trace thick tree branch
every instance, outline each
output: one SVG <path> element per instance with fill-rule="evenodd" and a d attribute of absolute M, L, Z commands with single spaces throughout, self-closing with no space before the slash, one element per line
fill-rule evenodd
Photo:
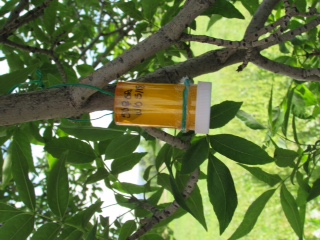
<path fill-rule="evenodd" d="M 104 110 L 109 110 L 113 111 L 113 98 L 98 92 L 91 96 L 86 103 L 86 104 L 80 107 L 75 107 L 70 99 L 70 88 L 52 89 L 22 94 L 15 94 L 0 96 L 0 126 L 18 124 L 26 122 L 59 118 L 67 118 L 95 111 Z M 236 52 L 230 55 L 230 49 L 221 49 L 212 51 L 191 59 L 179 64 L 162 68 L 139 79 L 137 81 L 160 83 L 178 83 L 182 77 L 187 76 L 193 78 L 208 73 L 217 71 L 227 66 L 237 63 L 242 62 L 245 54 L 245 50 L 236 50 Z M 112 93 L 115 89 L 107 87 L 103 89 Z M 85 88 L 79 88 L 80 90 Z"/>
<path fill-rule="evenodd" d="M 304 81 L 320 81 L 320 69 L 308 69 L 310 70 L 293 67 L 280 63 L 275 62 L 259 54 L 255 54 L 250 61 L 261 68 L 277 74 L 281 74 L 292 78 L 297 80 Z"/>
<path fill-rule="evenodd" d="M 102 88 L 108 84 L 111 81 L 118 78 L 123 74 L 128 72 L 128 71 L 156 53 L 167 48 L 177 41 L 184 30 L 193 20 L 215 2 L 215 0 L 190 0 L 173 20 L 166 25 L 157 32 L 145 40 L 139 43 L 135 46 L 113 61 L 109 62 L 103 67 L 94 72 L 91 76 L 83 79 L 80 83 L 91 85 Z M 75 105 L 79 106 L 83 105 L 86 101 L 95 91 L 89 89 L 81 90 L 74 88 L 72 94 L 73 101 Z"/>

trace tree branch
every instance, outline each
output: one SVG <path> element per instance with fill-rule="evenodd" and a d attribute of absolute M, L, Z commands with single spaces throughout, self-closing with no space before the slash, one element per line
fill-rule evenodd
<path fill-rule="evenodd" d="M 138 230 L 132 235 L 128 238 L 128 240 L 132 240 L 140 238 L 143 235 L 149 231 L 154 228 L 154 226 L 166 219 L 172 216 L 180 207 L 180 206 L 175 200 L 174 202 L 162 211 L 157 212 L 149 219 L 148 219 L 146 223 L 141 226 L 139 230 Z M 183 193 L 184 199 L 188 199 L 194 190 L 197 184 L 199 177 L 200 173 L 200 169 L 196 169 L 191 175 L 184 189 Z"/>
<path fill-rule="evenodd" d="M 4 41 L 0 41 L 0 43 L 2 43 L 5 45 L 24 51 L 33 53 L 45 55 L 52 59 L 56 64 L 58 70 L 61 76 L 62 80 L 63 83 L 67 83 L 67 75 L 63 67 L 63 66 L 59 60 L 58 57 L 55 56 L 53 51 L 39 48 L 35 47 L 28 46 L 13 42 L 7 39 L 2 40 Z"/>
<path fill-rule="evenodd" d="M 281 0 L 264 0 L 259 6 L 258 10 L 257 10 L 248 26 L 244 35 L 244 39 L 248 41 L 254 41 L 258 39 L 254 35 L 254 33 L 261 29 L 264 25 L 272 11 L 275 7 L 280 1 Z"/>
<path fill-rule="evenodd" d="M 42 15 L 43 15 L 45 8 L 47 8 L 53 0 L 48 0 L 45 2 L 40 6 L 35 8 L 24 15 L 15 19 L 16 20 L 12 21 L 5 26 L 0 31 L 0 40 L 6 39 L 9 36 L 17 29 L 22 26 L 36 19 Z"/>
<path fill-rule="evenodd" d="M 170 145 L 179 149 L 186 150 L 190 147 L 190 143 L 188 142 L 186 142 L 159 129 L 155 128 L 143 128 L 147 133 L 156 138 L 169 144 Z"/>
<path fill-rule="evenodd" d="M 29 2 L 28 0 L 21 0 L 16 7 L 11 13 L 6 22 L 5 26 L 7 26 L 18 18 L 20 14 L 25 8 L 26 7 L 28 6 Z"/>
<path fill-rule="evenodd" d="M 215 0 L 193 0 L 188 2 L 173 20 L 163 27 L 156 33 L 145 40 L 139 43 L 135 46 L 116 59 L 108 63 L 103 67 L 94 72 L 91 76 L 82 79 L 81 83 L 95 86 L 101 88 L 105 86 L 111 81 L 118 78 L 123 74 L 128 72 L 128 71 L 156 53 L 169 47 L 176 41 L 177 41 L 184 30 L 193 20 L 215 2 Z M 80 90 L 74 87 L 72 94 L 73 101 L 75 105 L 79 106 L 83 105 L 86 101 L 95 91 L 90 89 Z"/>
<path fill-rule="evenodd" d="M 18 124 L 26 122 L 59 118 L 67 118 L 95 111 L 104 110 L 109 110 L 113 111 L 114 98 L 98 92 L 91 96 L 83 106 L 79 107 L 75 107 L 70 101 L 70 86 L 65 88 L 53 89 L 21 94 L 13 94 L 0 96 L 0 126 Z M 182 77 L 187 76 L 193 78 L 208 73 L 217 71 L 227 66 L 243 61 L 245 50 L 238 50 L 230 56 L 230 49 L 221 49 L 212 51 L 191 59 L 179 64 L 165 67 L 147 75 L 137 80 L 138 81 L 160 83 L 178 83 Z M 109 92 L 114 92 L 114 87 L 108 86 L 102 89 Z M 85 88 L 78 87 L 80 90 Z"/>
<path fill-rule="evenodd" d="M 315 81 L 320 82 L 320 69 L 308 69 L 310 70 L 293 67 L 280 63 L 278 63 L 268 59 L 268 58 L 264 57 L 258 53 L 253 56 L 251 60 L 252 63 L 264 69 L 277 74 L 281 74 L 292 78 L 297 80 L 304 81 Z"/>

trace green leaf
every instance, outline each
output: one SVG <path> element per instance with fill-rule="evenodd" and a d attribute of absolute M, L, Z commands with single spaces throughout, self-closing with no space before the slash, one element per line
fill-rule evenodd
<path fill-rule="evenodd" d="M 285 137 L 286 135 L 287 137 L 287 132 L 288 124 L 290 116 L 292 101 L 294 90 L 295 89 L 289 89 L 287 95 L 286 99 L 285 100 L 282 105 L 283 111 L 285 112 L 284 119 L 282 125 L 282 131 Z"/>
<path fill-rule="evenodd" d="M 61 228 L 61 227 L 59 224 L 51 222 L 48 222 L 40 227 L 33 235 L 31 239 L 32 240 L 44 240 L 42 239 L 51 240 L 55 240 Z"/>
<path fill-rule="evenodd" d="M 35 169 L 32 155 L 30 142 L 28 137 L 20 128 L 16 130 L 13 137 L 17 145 L 18 148 L 19 146 L 20 151 L 23 155 L 23 157 L 28 164 L 28 169 L 33 172 L 36 173 L 36 171 Z"/>
<path fill-rule="evenodd" d="M 229 240 L 238 239 L 248 234 L 252 230 L 256 223 L 260 215 L 266 204 L 274 193 L 276 189 L 272 189 L 265 192 L 256 199 L 249 207 L 245 215 L 243 220 L 239 226 L 229 239 Z"/>
<path fill-rule="evenodd" d="M 16 208 L 6 204 L 2 203 L 0 203 L 0 223 L 6 222 L 6 221 L 15 216 L 22 213 L 24 212 Z"/>
<path fill-rule="evenodd" d="M 134 220 L 129 220 L 127 221 L 123 224 L 123 225 L 120 230 L 119 237 L 118 239 L 121 240 L 126 240 L 136 229 L 136 224 Z"/>
<path fill-rule="evenodd" d="M 83 78 L 88 76 L 94 72 L 94 68 L 90 65 L 84 64 L 80 65 L 77 65 L 76 68 L 80 76 Z"/>
<path fill-rule="evenodd" d="M 45 150 L 49 152 L 50 154 L 56 158 L 61 158 L 63 152 L 68 151 L 68 153 L 66 161 L 69 163 L 74 164 L 78 164 L 91 163 L 96 157 L 96 156 L 93 150 L 90 145 L 80 140 L 72 138 L 64 137 L 58 139 L 54 139 L 46 144 L 45 146 Z"/>
<path fill-rule="evenodd" d="M 111 166 L 111 172 L 114 174 L 118 174 L 132 169 L 135 165 L 139 163 L 142 158 L 143 157 L 148 153 L 144 152 L 142 153 L 133 153 L 129 155 L 115 159 L 112 163 Z"/>
<path fill-rule="evenodd" d="M 151 188 L 145 185 L 139 185 L 131 183 L 123 182 L 117 182 L 113 183 L 112 187 L 119 191 L 123 193 L 135 194 L 139 194 L 154 191 L 158 189 L 159 188 L 153 187 Z"/>
<path fill-rule="evenodd" d="M 13 217 L 7 221 L 5 223 L 0 229 L 0 239 L 12 240 L 16 240 L 27 239 L 27 238 L 31 233 L 33 229 L 34 225 L 34 216 L 30 214 L 26 213 L 22 213 L 24 214 L 20 214 Z"/>
<path fill-rule="evenodd" d="M 2 179 L 1 188 L 3 191 L 8 184 L 9 184 L 12 179 L 12 157 L 11 150 L 9 147 L 9 150 L 6 156 L 6 157 L 3 162 L 2 169 Z"/>
<path fill-rule="evenodd" d="M 227 157 L 235 161 L 240 163 L 252 165 L 265 164 L 275 160 L 269 156 L 266 152 L 257 145 L 245 139 L 241 138 L 237 136 L 226 134 L 216 135 L 210 136 L 210 140 L 211 146 L 214 150 Z"/>
<path fill-rule="evenodd" d="M 275 164 L 276 163 L 279 167 L 293 167 L 295 166 L 294 161 L 299 155 L 297 152 L 291 150 L 279 148 L 276 148 L 274 153 L 274 157 L 276 160 Z"/>
<path fill-rule="evenodd" d="M 292 228 L 300 239 L 302 239 L 303 233 L 302 226 L 299 213 L 297 204 L 294 198 L 291 194 L 287 189 L 284 183 L 281 187 L 280 195 L 281 205 L 286 217 Z"/>
<path fill-rule="evenodd" d="M 173 149 L 173 147 L 172 146 L 168 144 L 164 144 L 158 153 L 155 160 L 155 165 L 158 172 L 160 168 L 164 162 L 170 162 L 172 157 Z"/>
<path fill-rule="evenodd" d="M 88 177 L 86 181 L 86 184 L 89 184 L 97 182 L 106 178 L 109 176 L 109 172 L 104 168 L 100 167 L 102 168 L 98 168 L 98 170 L 93 174 L 89 176 Z"/>
<path fill-rule="evenodd" d="M 232 3 L 225 0 L 216 0 L 214 4 L 205 11 L 202 15 L 207 15 L 211 16 L 213 14 L 218 14 L 224 17 L 229 18 L 245 19 L 245 18 L 235 7 Z"/>
<path fill-rule="evenodd" d="M 67 224 L 76 228 L 85 229 L 93 215 L 96 213 L 101 211 L 101 206 L 103 202 L 102 202 L 98 200 L 97 202 L 91 205 L 86 209 L 67 219 L 66 222 Z"/>
<path fill-rule="evenodd" d="M 210 129 L 219 128 L 223 127 L 225 125 L 231 120 L 235 117 L 240 108 L 242 104 L 242 102 L 225 101 L 217 105 L 213 105 L 211 108 L 210 123 Z"/>
<path fill-rule="evenodd" d="M 102 141 L 119 137 L 124 134 L 124 130 L 115 129 L 109 128 L 103 128 L 88 126 L 64 126 L 60 125 L 59 128 L 66 133 L 80 139 L 90 141 Z"/>
<path fill-rule="evenodd" d="M 202 198 L 199 187 L 196 184 L 195 188 L 191 194 L 186 201 L 186 203 L 192 214 L 199 223 L 203 226 L 206 231 L 207 229 L 207 225 L 205 219 Z M 190 176 L 182 174 L 177 174 L 176 181 L 180 191 L 183 191 L 185 187 L 186 189 L 186 184 L 189 180 Z"/>
<path fill-rule="evenodd" d="M 249 11 L 252 16 L 256 13 L 256 11 L 258 8 L 260 4 L 259 5 L 259 0 L 249 0 L 251 1 L 245 0 L 241 0 L 242 5 Z"/>
<path fill-rule="evenodd" d="M 45 9 L 43 19 L 44 20 L 43 24 L 48 34 L 49 35 L 53 35 L 51 34 L 55 31 L 54 30 L 56 19 L 57 13 L 58 1 L 52 1 L 48 7 L 46 8 Z"/>
<path fill-rule="evenodd" d="M 47 179 L 47 188 L 48 204 L 53 213 L 61 218 L 65 215 L 68 206 L 69 198 L 69 189 L 68 174 L 65 166 L 65 162 L 67 157 L 67 153 L 65 152 L 60 159 L 53 159 L 50 163 L 50 167 Z"/>
<path fill-rule="evenodd" d="M 138 146 L 140 142 L 140 136 L 138 135 L 132 135 L 126 134 L 128 135 L 124 135 L 112 140 L 108 146 L 107 145 L 105 156 L 106 154 L 106 159 L 113 159 L 122 157 L 130 154 L 135 151 Z"/>
<path fill-rule="evenodd" d="M 146 234 L 141 237 L 140 240 L 163 240 L 163 237 L 161 235 L 154 233 L 150 233 L 152 234 Z"/>
<path fill-rule="evenodd" d="M 278 183 L 282 180 L 278 174 L 271 174 L 264 171 L 260 168 L 256 167 L 249 167 L 245 165 L 241 164 L 238 164 L 242 167 L 248 171 L 254 176 L 261 181 L 266 183 L 271 187 L 272 187 Z"/>
<path fill-rule="evenodd" d="M 168 174 L 164 173 L 159 173 L 157 176 L 157 184 L 172 193 L 172 191 L 170 181 L 170 176 Z"/>
<path fill-rule="evenodd" d="M 228 168 L 221 161 L 211 154 L 209 156 L 208 168 L 207 183 L 208 192 L 210 201 L 213 206 L 215 212 L 219 222 L 220 230 L 221 235 L 225 230 L 231 221 L 235 210 L 238 203 L 237 199 L 237 195 L 232 176 Z"/>
<path fill-rule="evenodd" d="M 154 15 L 155 14 L 158 7 L 161 2 L 162 1 L 153 1 L 151 5 L 150 0 L 141 0 L 141 2 L 143 13 L 146 19 L 151 20 L 153 19 Z"/>
<path fill-rule="evenodd" d="M 96 233 L 97 235 L 97 221 L 91 229 L 86 238 L 86 240 L 97 240 Z"/>
<path fill-rule="evenodd" d="M 11 144 L 12 168 L 12 175 L 17 187 L 18 191 L 20 197 L 23 202 L 29 209 L 34 210 L 36 202 L 35 201 L 35 194 L 33 185 L 28 176 L 28 164 L 20 147 L 18 143 L 14 140 L 13 140 Z"/>
<path fill-rule="evenodd" d="M 307 200 L 310 201 L 319 196 L 320 194 L 320 178 L 319 178 L 315 180 L 311 189 Z"/>
<path fill-rule="evenodd" d="M 23 69 L 6 74 L 0 76 L 0 95 L 9 94 L 9 91 L 13 90 L 13 88 L 18 86 L 18 84 L 23 83 L 28 77 L 35 69 L 35 67 L 29 67 L 24 69 Z"/>
<path fill-rule="evenodd" d="M 191 145 L 191 146 L 186 152 L 184 155 L 182 160 L 181 173 L 185 174 L 193 172 L 196 169 L 208 158 L 209 148 L 209 144 L 206 137 L 204 137 L 198 141 Z"/>
<path fill-rule="evenodd" d="M 242 122 L 244 122 L 246 126 L 254 130 L 260 130 L 265 129 L 267 128 L 260 123 L 251 115 L 241 110 L 239 110 L 236 115 Z"/>
<path fill-rule="evenodd" d="M 115 5 L 120 9 L 127 15 L 128 15 L 138 21 L 143 20 L 143 17 L 141 13 L 137 10 L 135 5 L 133 1 L 128 1 L 130 2 L 120 2 Z"/>

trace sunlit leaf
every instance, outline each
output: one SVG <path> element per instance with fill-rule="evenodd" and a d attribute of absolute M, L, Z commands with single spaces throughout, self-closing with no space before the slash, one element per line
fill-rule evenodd
<path fill-rule="evenodd" d="M 294 230 L 298 237 L 302 239 L 303 231 L 297 204 L 294 198 L 291 194 L 287 189 L 284 183 L 281 187 L 280 195 L 281 205 L 286 217 L 292 228 Z"/>
<path fill-rule="evenodd" d="M 46 144 L 45 149 L 47 151 L 53 156 L 56 158 L 61 158 L 62 154 L 68 150 L 68 154 L 66 160 L 69 163 L 78 164 L 89 163 L 93 161 L 96 157 L 96 156 L 93 150 L 90 145 L 80 140 L 72 138 L 64 137 L 58 139 L 54 139 Z"/>
<path fill-rule="evenodd" d="M 278 183 L 282 180 L 278 174 L 271 174 L 264 171 L 260 168 L 256 167 L 250 167 L 242 164 L 238 164 L 248 171 L 254 176 L 261 181 L 266 183 L 270 186 L 272 187 Z"/>
<path fill-rule="evenodd" d="M 219 104 L 211 106 L 210 123 L 210 129 L 216 128 L 220 128 L 227 124 L 227 123 L 235 117 L 240 108 L 242 104 L 242 102 L 225 101 Z"/>
<path fill-rule="evenodd" d="M 53 213 L 62 218 L 64 216 L 68 206 L 69 198 L 69 189 L 68 174 L 65 166 L 65 162 L 67 157 L 67 152 L 59 159 L 55 159 L 50 162 L 50 167 L 47 179 L 47 188 L 48 204 Z"/>
<path fill-rule="evenodd" d="M 213 206 L 215 212 L 219 222 L 220 230 L 220 234 L 222 234 L 228 226 L 232 219 L 233 215 L 238 203 L 237 199 L 237 195 L 232 176 L 228 168 L 219 160 L 214 156 L 210 153 L 208 164 L 207 187 L 210 201 Z"/>
<path fill-rule="evenodd" d="M 124 135 L 117 138 L 113 139 L 107 147 L 106 149 L 105 156 L 106 154 L 106 159 L 113 159 L 122 157 L 130 154 L 134 152 L 138 146 L 140 142 L 140 136 L 138 135 Z"/>
<path fill-rule="evenodd" d="M 260 123 L 251 115 L 241 110 L 239 110 L 236 115 L 241 121 L 245 123 L 246 126 L 250 128 L 256 130 L 260 130 L 265 129 L 267 128 Z"/>
<path fill-rule="evenodd" d="M 111 167 L 111 171 L 113 174 L 117 174 L 130 170 L 137 164 L 141 161 L 142 157 L 143 157 L 148 153 L 144 152 L 142 153 L 133 153 L 129 155 L 123 157 L 117 158 L 112 162 Z"/>
<path fill-rule="evenodd" d="M 123 225 L 120 230 L 119 237 L 118 239 L 121 240 L 125 240 L 134 232 L 136 228 L 136 224 L 134 220 L 130 220 L 126 221 Z"/>
<path fill-rule="evenodd" d="M 61 228 L 61 227 L 59 224 L 51 222 L 48 222 L 40 227 L 33 235 L 31 239 L 32 240 L 44 240 L 42 239 L 51 240 L 55 240 Z"/>
<path fill-rule="evenodd" d="M 221 134 L 217 135 L 210 136 L 210 140 L 211 146 L 214 150 L 227 157 L 237 162 L 245 164 L 253 165 L 270 163 L 275 160 L 269 156 L 264 150 L 257 145 L 245 139 L 241 138 L 237 136 L 226 134 Z"/>
<path fill-rule="evenodd" d="M 260 215 L 266 204 L 269 200 L 275 191 L 275 189 L 272 189 L 265 192 L 256 199 L 249 207 L 245 215 L 243 220 L 239 226 L 229 239 L 230 240 L 238 239 L 248 234 L 252 230 L 256 223 Z"/>
<path fill-rule="evenodd" d="M 22 213 L 24 214 L 20 214 L 13 217 L 7 221 L 5 223 L 0 229 L 0 239 L 7 240 L 16 240 L 27 239 L 27 238 L 31 233 L 33 229 L 34 225 L 34 216 L 30 214 L 26 213 Z"/>

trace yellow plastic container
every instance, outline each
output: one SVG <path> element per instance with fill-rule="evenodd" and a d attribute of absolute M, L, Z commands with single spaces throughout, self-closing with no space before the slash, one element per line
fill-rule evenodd
<path fill-rule="evenodd" d="M 170 84 L 157 84 L 133 82 L 118 82 L 115 93 L 114 110 L 115 122 L 119 125 L 124 125 L 150 127 L 157 127 L 174 128 L 186 130 L 193 130 L 197 133 L 208 134 L 209 128 L 211 97 L 211 83 L 203 82 L 199 82 L 198 85 Z"/>

